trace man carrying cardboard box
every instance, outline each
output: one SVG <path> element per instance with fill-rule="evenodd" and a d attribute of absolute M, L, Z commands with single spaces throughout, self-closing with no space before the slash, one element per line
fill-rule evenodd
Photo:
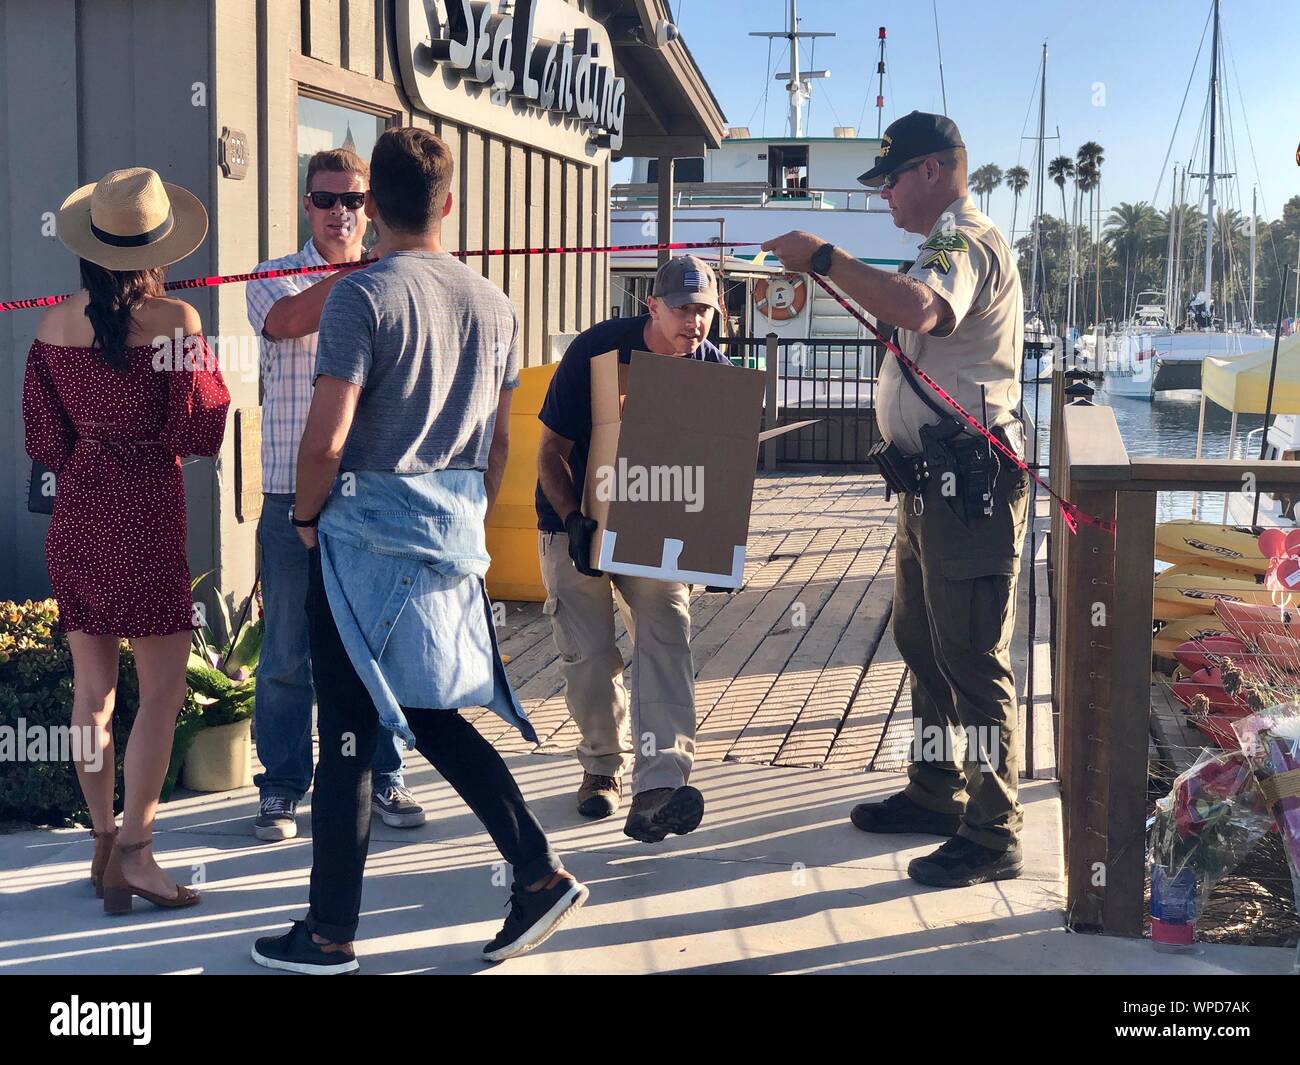
<path fill-rule="evenodd" d="M 592 435 L 591 360 L 615 349 L 625 364 L 636 350 L 726 364 L 728 360 L 707 338 L 715 312 L 722 310 L 716 276 L 706 263 L 693 255 L 670 259 L 656 274 L 646 315 L 613 319 L 583 332 L 570 344 L 554 376 L 539 416 L 543 424 L 536 501 L 542 574 L 549 595 L 545 607 L 561 659 L 567 705 L 582 735 L 577 754 L 585 772 L 577 796 L 578 812 L 593 819 L 613 815 L 621 799 L 621 771 L 634 759 L 633 801 L 624 832 L 642 842 L 660 842 L 670 833 L 685 834 L 698 826 L 703 816 L 703 796 L 688 784 L 695 744 L 694 670 L 690 647 L 689 587 L 683 583 L 626 575 L 607 575 L 590 567 L 590 549 L 597 523 L 583 513 L 581 498 Z M 633 644 L 631 714 L 622 656 L 616 645 L 612 593 L 620 594 Z"/>

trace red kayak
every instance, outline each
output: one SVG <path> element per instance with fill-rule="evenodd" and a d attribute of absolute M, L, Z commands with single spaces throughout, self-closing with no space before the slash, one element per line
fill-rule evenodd
<path fill-rule="evenodd" d="M 1300 638 L 1300 612 L 1292 609 L 1246 603 L 1234 603 L 1219 599 L 1214 604 L 1214 612 L 1230 631 L 1240 639 L 1249 644 L 1256 644 L 1261 635 L 1267 633 L 1289 638 Z"/>
<path fill-rule="evenodd" d="M 1232 657 L 1234 662 L 1249 661 L 1253 652 L 1238 636 L 1226 634 L 1210 634 L 1186 641 L 1178 646 L 1175 651 L 1175 659 L 1183 666 L 1191 671 L 1212 668 L 1218 665 L 1223 657 Z"/>
<path fill-rule="evenodd" d="M 1205 695 L 1209 701 L 1211 714 L 1224 714 L 1230 717 L 1246 716 L 1251 711 L 1240 695 L 1229 695 L 1223 688 L 1221 668 L 1211 667 L 1195 671 L 1190 676 L 1173 681 L 1171 688 L 1175 697 L 1186 706 L 1190 707 L 1196 695 Z M 1258 663 L 1247 660 L 1235 665 L 1247 680 L 1268 682 L 1267 669 Z"/>
<path fill-rule="evenodd" d="M 1208 739 L 1213 743 L 1225 750 L 1231 751 L 1240 750 L 1240 743 L 1231 723 L 1234 719 L 1228 716 L 1212 714 L 1203 719 L 1189 718 L 1190 723 Z"/>
<path fill-rule="evenodd" d="M 1276 669 L 1292 672 L 1300 672 L 1300 640 L 1287 636 L 1283 636 L 1269 632 L 1260 633 L 1257 643 L 1261 657 Z"/>

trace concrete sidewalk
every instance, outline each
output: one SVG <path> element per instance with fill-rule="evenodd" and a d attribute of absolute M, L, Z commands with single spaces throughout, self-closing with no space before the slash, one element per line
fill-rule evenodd
<path fill-rule="evenodd" d="M 478 960 L 479 948 L 499 930 L 508 894 L 508 871 L 468 809 L 423 761 L 413 757 L 407 780 L 429 811 L 429 823 L 417 830 L 393 830 L 375 820 L 357 950 L 367 973 L 861 972 L 884 973 L 1288 973 L 1294 952 L 1274 948 L 1210 947 L 1197 957 L 1159 955 L 1144 941 L 1068 934 L 1064 929 L 1059 797 L 1050 781 L 1025 784 L 1027 873 L 1019 880 L 955 891 L 927 890 L 906 878 L 907 862 L 937 846 L 936 838 L 867 836 L 847 824 L 852 803 L 886 796 L 900 786 L 902 775 L 779 768 L 730 762 L 698 764 L 694 779 L 709 804 L 700 830 L 650 847 L 622 836 L 623 812 L 605 822 L 587 823 L 572 809 L 579 768 L 571 757 L 510 755 L 510 766 L 567 865 L 592 890 L 588 905 L 537 952 L 492 968 Z M 163 806 L 155 843 L 160 862 L 182 881 L 201 876 L 204 900 L 198 908 L 168 914 L 138 900 L 132 917 L 107 918 L 87 882 L 92 843 L 85 831 L 39 831 L 0 836 L 0 973 L 266 973 L 247 958 L 254 937 L 282 929 L 305 912 L 311 852 L 309 806 L 300 807 L 300 839 L 265 845 L 250 836 L 257 795 L 252 788 L 219 796 L 187 795 Z"/>

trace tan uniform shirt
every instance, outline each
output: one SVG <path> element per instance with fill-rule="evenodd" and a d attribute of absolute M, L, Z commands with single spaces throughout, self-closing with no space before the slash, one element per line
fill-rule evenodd
<path fill-rule="evenodd" d="M 1020 400 L 1019 367 L 1023 345 L 1023 315 L 1020 279 L 1010 248 L 995 224 L 966 197 L 950 203 L 921 247 L 909 275 L 945 298 L 956 324 L 945 334 L 941 325 L 930 335 L 899 329 L 898 346 L 978 420 L 982 418 L 981 385 L 985 387 L 989 427 L 1010 422 Z M 885 352 L 877 386 L 876 415 L 883 437 L 906 453 L 915 454 L 923 450 L 918 428 L 938 421 L 938 416 L 915 392 L 903 377 L 897 358 Z M 941 408 L 949 406 L 933 392 L 929 392 Z"/>

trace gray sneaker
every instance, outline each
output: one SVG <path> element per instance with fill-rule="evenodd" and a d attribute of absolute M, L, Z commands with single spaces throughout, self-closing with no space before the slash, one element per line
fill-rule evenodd
<path fill-rule="evenodd" d="M 257 838 L 264 841 L 281 841 L 296 837 L 298 833 L 296 818 L 297 801 L 280 796 L 266 796 L 261 799 L 258 816 L 254 823 L 254 833 Z"/>
<path fill-rule="evenodd" d="M 406 828 L 417 827 L 424 824 L 426 819 L 424 810 L 405 786 L 395 785 L 384 790 L 374 792 L 372 799 L 372 813 L 380 815 L 385 825 L 397 828 Z"/>

